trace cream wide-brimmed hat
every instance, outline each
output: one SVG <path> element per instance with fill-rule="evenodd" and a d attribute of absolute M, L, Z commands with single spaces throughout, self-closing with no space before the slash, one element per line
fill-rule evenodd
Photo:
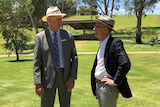
<path fill-rule="evenodd" d="M 114 31 L 116 30 L 113 29 L 115 22 L 112 18 L 108 16 L 103 14 L 103 15 L 100 16 L 98 20 L 98 22 L 99 22 L 106 26 Z"/>
<path fill-rule="evenodd" d="M 49 16 L 59 16 L 63 17 L 67 14 L 64 13 L 61 13 L 60 9 L 57 7 L 49 7 L 46 12 L 46 15 L 42 17 L 42 21 L 47 22 L 48 15 Z"/>

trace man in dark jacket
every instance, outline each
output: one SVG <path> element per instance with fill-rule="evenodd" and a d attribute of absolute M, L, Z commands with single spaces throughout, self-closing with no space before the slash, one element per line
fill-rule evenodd
<path fill-rule="evenodd" d="M 113 26 L 114 28 L 115 21 L 111 18 L 106 15 L 101 15 L 99 19 L 97 21 L 94 27 L 95 34 L 96 38 L 100 40 L 100 47 L 97 53 L 91 73 L 91 83 L 93 95 L 97 98 L 99 103 L 99 107 L 116 107 L 119 93 L 121 93 L 123 97 L 128 98 L 132 97 L 132 94 L 128 84 L 126 76 L 129 70 L 130 70 L 131 64 L 127 54 L 123 46 L 123 42 L 118 38 L 113 38 L 111 34 L 112 31 L 114 31 Z"/>

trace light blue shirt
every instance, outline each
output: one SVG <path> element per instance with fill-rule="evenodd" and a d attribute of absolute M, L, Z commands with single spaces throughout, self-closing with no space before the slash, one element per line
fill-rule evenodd
<path fill-rule="evenodd" d="M 53 32 L 49 27 L 50 34 L 52 39 L 52 44 L 54 41 L 54 35 L 52 34 L 56 33 L 58 41 L 59 50 L 60 52 L 59 51 L 60 55 L 59 53 L 60 63 L 60 68 L 64 68 L 64 61 L 63 50 L 62 52 L 63 48 L 62 50 L 62 44 L 61 39 L 60 30 L 56 31 L 58 32 Z"/>
<path fill-rule="evenodd" d="M 112 77 L 107 73 L 104 62 L 104 57 L 106 45 L 108 41 L 109 37 L 108 35 L 104 40 L 100 42 L 100 46 L 97 56 L 97 65 L 95 70 L 95 74 L 94 74 L 96 79 L 100 80 L 105 76 Z"/>

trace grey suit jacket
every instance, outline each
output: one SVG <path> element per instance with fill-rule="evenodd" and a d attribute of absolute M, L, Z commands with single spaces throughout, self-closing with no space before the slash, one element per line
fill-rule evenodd
<path fill-rule="evenodd" d="M 56 74 L 55 67 L 55 61 L 54 50 L 51 37 L 49 31 L 49 29 L 45 30 L 47 31 L 43 31 L 39 33 L 36 35 L 34 53 L 34 65 L 33 69 L 34 77 L 34 84 L 41 84 L 46 88 L 52 88 L 54 84 Z M 74 41 L 73 37 L 65 30 L 60 29 L 60 33 L 61 37 L 62 47 L 64 55 L 64 83 L 66 83 L 69 77 L 77 78 L 78 60 L 78 58 Z"/>

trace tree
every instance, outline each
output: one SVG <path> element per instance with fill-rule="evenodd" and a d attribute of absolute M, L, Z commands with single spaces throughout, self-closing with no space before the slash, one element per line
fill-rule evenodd
<path fill-rule="evenodd" d="M 25 9 L 27 12 L 33 27 L 34 28 L 36 33 L 38 33 L 38 28 L 35 22 L 35 20 L 34 20 L 32 15 L 33 11 L 33 5 L 31 5 L 31 0 L 21 0 L 22 5 L 24 5 Z M 19 1 L 19 3 L 20 3 L 20 2 Z"/>
<path fill-rule="evenodd" d="M 113 16 L 113 11 L 114 9 L 119 10 L 120 6 L 115 4 L 121 1 L 119 0 L 82 0 L 82 2 L 86 3 L 90 6 L 92 7 L 96 7 L 96 10 L 98 6 L 101 11 L 103 15 L 104 14 L 105 14 L 111 17 Z M 102 8 L 103 7 L 105 8 Z"/>
<path fill-rule="evenodd" d="M 78 14 L 83 15 L 90 15 L 90 10 L 86 7 L 88 6 L 80 6 L 78 12 Z"/>
<path fill-rule="evenodd" d="M 58 6 L 60 8 L 61 12 L 67 13 L 68 17 L 70 15 L 75 15 L 76 13 L 76 9 L 78 1 L 76 0 L 43 0 L 41 1 L 43 2 L 39 3 L 42 8 L 43 12 L 44 10 L 45 12 L 47 8 L 51 6 Z M 38 7 L 36 3 L 40 1 L 38 0 L 33 0 L 31 1 L 35 4 L 33 5 L 38 9 L 36 10 L 42 9 Z M 41 13 L 44 15 L 45 15 L 44 12 Z M 37 10 L 36 12 L 38 12 Z M 42 7 L 43 6 L 45 7 Z"/>
<path fill-rule="evenodd" d="M 19 53 L 21 53 L 25 48 L 26 50 L 27 45 L 26 42 L 30 40 L 30 37 L 25 35 L 25 34 L 17 29 L 11 29 L 9 30 L 5 29 L 2 33 L 3 37 L 6 42 L 7 43 L 3 43 L 5 44 L 3 45 L 5 49 L 9 50 L 10 51 L 14 51 L 16 54 L 16 61 L 19 61 Z"/>
<path fill-rule="evenodd" d="M 76 14 L 77 0 L 32 0 L 31 4 L 32 4 L 34 9 L 33 10 L 32 14 L 34 22 L 35 22 L 35 26 L 37 27 L 41 27 L 45 29 L 47 27 L 45 23 L 42 23 L 41 19 L 46 13 L 47 8 L 51 6 L 58 6 L 61 10 L 61 12 L 67 13 L 67 16 L 75 15 Z"/>
<path fill-rule="evenodd" d="M 160 0 L 125 0 L 125 5 L 124 3 L 125 9 L 129 14 L 133 14 L 132 13 L 136 15 L 137 19 L 136 32 L 136 37 L 135 39 L 137 44 L 141 44 L 142 42 L 141 38 L 142 34 L 141 29 L 142 20 L 142 16 L 145 15 L 146 17 L 146 12 L 150 11 L 153 12 L 154 7 L 155 9 L 156 2 L 157 4 Z"/>
<path fill-rule="evenodd" d="M 14 51 L 16 54 L 16 60 L 19 61 L 19 53 L 20 53 L 25 49 L 26 49 L 27 44 L 28 43 L 26 42 L 30 40 L 30 36 L 26 34 L 24 30 L 26 29 L 30 29 L 31 26 L 29 18 L 26 14 L 27 14 L 27 12 L 24 8 L 24 5 L 19 4 L 19 1 L 17 0 L 2 0 L 4 1 L 0 1 L 0 21 L 1 19 L 0 25 L 1 25 L 0 29 L 2 33 L 3 37 L 6 42 L 3 46 L 4 46 L 5 49 L 12 52 Z"/>
<path fill-rule="evenodd" d="M 56 5 L 60 8 L 62 12 L 67 13 L 67 16 L 75 15 L 77 11 L 76 12 L 77 4 L 77 0 L 55 0 L 58 2 L 55 2 L 55 6 Z"/>
<path fill-rule="evenodd" d="M 92 19 L 92 15 L 97 15 L 98 13 L 97 7 L 96 0 L 82 0 L 83 3 L 84 1 L 84 3 L 89 5 L 89 9 L 88 7 L 89 11 L 90 15 L 91 15 L 91 19 Z"/>
<path fill-rule="evenodd" d="M 46 9 L 47 9 L 49 5 L 49 0 L 47 3 L 47 0 L 32 0 L 31 5 L 33 5 L 32 17 L 33 17 L 34 22 L 36 29 L 37 27 L 37 32 L 35 33 L 38 33 L 38 27 L 46 28 L 46 26 L 43 22 L 42 24 L 41 18 L 46 14 Z"/>
<path fill-rule="evenodd" d="M 114 10 L 119 10 L 120 6 L 121 5 L 117 5 L 115 4 L 121 1 L 119 0 L 112 0 L 112 1 L 111 5 L 112 3 L 110 11 L 110 17 L 114 16 L 113 15 L 113 10 L 116 9 Z"/>
<path fill-rule="evenodd" d="M 79 15 L 91 15 L 91 19 L 92 19 L 92 15 L 97 15 L 99 13 L 97 12 L 98 11 L 93 9 L 91 10 L 91 8 L 90 7 L 88 8 L 87 6 L 81 6 L 79 7 L 78 12 Z M 91 15 L 91 14 L 93 14 Z"/>

